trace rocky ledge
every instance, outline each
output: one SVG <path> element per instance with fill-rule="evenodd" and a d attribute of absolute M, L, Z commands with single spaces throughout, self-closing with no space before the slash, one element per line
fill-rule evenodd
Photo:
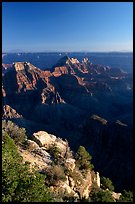
<path fill-rule="evenodd" d="M 62 139 L 55 136 L 44 131 L 40 131 L 33 134 L 33 140 L 28 140 L 27 138 L 27 148 L 23 148 L 19 147 L 19 151 L 22 157 L 24 162 L 29 162 L 31 168 L 32 167 L 33 167 L 39 171 L 39 172 L 51 176 L 49 175 L 56 177 L 51 184 L 51 181 L 52 177 L 50 177 L 50 179 L 47 184 L 48 184 L 51 191 L 55 193 L 56 195 L 60 193 L 69 196 L 74 197 L 74 199 L 81 199 L 83 198 L 88 199 L 90 193 L 94 185 L 100 188 L 100 179 L 99 172 L 95 172 L 94 170 L 88 169 L 85 172 L 80 170 L 79 169 L 77 165 L 76 160 L 72 151 L 71 151 L 67 141 L 63 141 Z M 120 195 L 114 192 L 112 192 L 112 196 L 114 200 L 117 200 Z M 55 179 L 59 176 L 57 175 L 60 174 L 59 179 Z M 69 173 L 64 174 L 65 171 Z M 57 154 L 57 158 L 55 157 L 56 155 L 54 154 Z M 57 159 L 57 162 L 54 160 Z"/>

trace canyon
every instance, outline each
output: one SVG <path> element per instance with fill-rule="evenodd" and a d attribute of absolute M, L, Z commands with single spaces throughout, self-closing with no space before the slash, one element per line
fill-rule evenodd
<path fill-rule="evenodd" d="M 75 58 L 70 58 L 67 56 L 63 56 L 50 70 L 42 70 L 27 62 L 16 62 L 12 64 L 2 64 L 2 104 L 3 108 L 2 113 L 2 119 L 11 120 L 21 127 L 25 127 L 30 140 L 34 132 L 45 131 L 67 140 L 74 151 L 78 149 L 79 145 L 85 145 L 93 158 L 93 163 L 96 170 L 101 172 L 102 175 L 110 177 L 116 187 L 116 190 L 128 189 L 132 189 L 133 168 L 132 164 L 133 154 L 132 129 L 133 123 L 132 119 L 133 93 L 132 75 L 120 69 L 110 67 L 97 64 L 92 64 L 86 57 L 80 62 Z"/>

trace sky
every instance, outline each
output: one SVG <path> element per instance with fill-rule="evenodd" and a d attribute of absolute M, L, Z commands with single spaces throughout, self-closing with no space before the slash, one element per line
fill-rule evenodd
<path fill-rule="evenodd" d="M 19 51 L 30 52 L 51 52 L 55 51 L 62 52 L 85 51 L 83 52 L 118 51 L 133 51 L 133 2 L 2 2 L 2 52 L 9 52 Z"/>

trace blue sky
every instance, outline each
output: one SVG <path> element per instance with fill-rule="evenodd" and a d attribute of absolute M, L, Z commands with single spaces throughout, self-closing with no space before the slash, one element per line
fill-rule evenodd
<path fill-rule="evenodd" d="M 2 48 L 3 52 L 6 52 L 15 50 L 19 50 L 27 52 L 50 51 L 70 51 L 68 52 L 77 51 L 133 51 L 133 3 L 131 2 L 69 2 L 7 2 L 2 2 Z"/>

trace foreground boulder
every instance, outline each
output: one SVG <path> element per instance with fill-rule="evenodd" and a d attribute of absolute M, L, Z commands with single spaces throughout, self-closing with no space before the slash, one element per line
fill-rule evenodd
<path fill-rule="evenodd" d="M 60 151 L 65 153 L 66 151 L 67 146 L 67 142 L 63 141 L 62 139 L 58 138 L 55 136 L 44 131 L 40 131 L 38 132 L 33 134 L 33 139 L 39 146 L 44 147 L 47 149 L 51 147 L 52 145 L 56 145 L 57 147 Z"/>

